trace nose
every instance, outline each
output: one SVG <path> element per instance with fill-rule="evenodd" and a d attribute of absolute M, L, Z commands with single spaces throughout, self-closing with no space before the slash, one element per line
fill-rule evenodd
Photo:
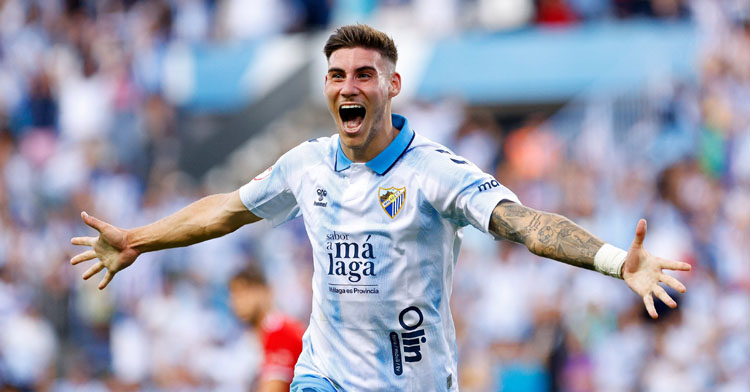
<path fill-rule="evenodd" d="M 356 85 L 356 80 L 352 77 L 347 76 L 344 82 L 340 92 L 341 95 L 346 98 L 358 95 L 359 91 Z"/>

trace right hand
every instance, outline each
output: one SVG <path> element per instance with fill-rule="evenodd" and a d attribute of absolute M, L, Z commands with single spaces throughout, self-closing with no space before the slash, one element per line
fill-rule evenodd
<path fill-rule="evenodd" d="M 71 244 L 89 246 L 93 249 L 82 252 L 71 259 L 71 264 L 75 265 L 96 258 L 100 260 L 83 273 L 82 278 L 86 280 L 106 268 L 106 274 L 97 287 L 102 291 L 113 278 L 116 273 L 132 264 L 140 253 L 129 246 L 126 235 L 127 231 L 90 216 L 86 212 L 82 212 L 81 217 L 85 223 L 99 232 L 99 237 L 75 237 L 71 239 Z"/>
<path fill-rule="evenodd" d="M 648 313 L 654 319 L 659 317 L 654 304 L 654 295 L 671 308 L 676 308 L 677 304 L 659 283 L 663 283 L 680 293 L 686 293 L 686 287 L 677 279 L 664 273 L 662 270 L 691 271 L 691 265 L 683 262 L 663 259 L 652 255 L 643 248 L 643 243 L 647 229 L 647 223 L 645 219 L 641 219 L 637 225 L 635 236 L 627 255 L 622 272 L 623 279 L 634 292 L 641 296 Z"/>

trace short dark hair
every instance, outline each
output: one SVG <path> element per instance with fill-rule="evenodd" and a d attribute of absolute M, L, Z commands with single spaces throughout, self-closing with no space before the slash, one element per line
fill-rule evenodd
<path fill-rule="evenodd" d="M 355 48 L 357 47 L 376 50 L 384 57 L 391 61 L 395 65 L 397 61 L 398 57 L 396 46 L 392 38 L 383 32 L 364 24 L 357 24 L 343 26 L 337 29 L 328 39 L 323 50 L 327 59 L 330 59 L 331 54 L 337 50 L 344 48 Z"/>
<path fill-rule="evenodd" d="M 248 266 L 238 272 L 231 278 L 230 283 L 239 282 L 251 285 L 256 285 L 267 286 L 267 281 L 263 269 L 259 265 L 255 264 L 249 264 Z"/>

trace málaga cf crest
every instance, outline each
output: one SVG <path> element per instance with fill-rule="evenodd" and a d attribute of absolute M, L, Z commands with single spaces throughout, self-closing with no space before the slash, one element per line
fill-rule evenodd
<path fill-rule="evenodd" d="M 389 188 L 379 188 L 378 189 L 380 203 L 385 212 L 393 219 L 401 210 L 405 202 L 405 194 L 406 188 L 397 188 L 393 187 Z"/>

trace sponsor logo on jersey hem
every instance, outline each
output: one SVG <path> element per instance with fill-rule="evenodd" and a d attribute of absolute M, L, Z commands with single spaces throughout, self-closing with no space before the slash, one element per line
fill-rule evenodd
<path fill-rule="evenodd" d="M 401 375 L 403 371 L 403 365 L 402 361 L 409 363 L 414 362 L 418 362 L 422 360 L 421 344 L 427 342 L 425 328 L 417 329 L 422 325 L 424 318 L 420 309 L 416 306 L 409 306 L 400 312 L 398 319 L 400 326 L 408 332 L 401 332 L 399 342 L 399 332 L 391 331 L 389 336 L 392 350 L 394 369 L 395 375 Z M 403 346 L 403 356 L 402 354 L 399 346 Z"/>
<path fill-rule="evenodd" d="M 383 209 L 390 218 L 394 219 L 402 209 L 406 200 L 405 198 L 406 188 L 398 188 L 394 187 L 386 188 L 379 187 L 378 190 L 380 204 Z"/>
<path fill-rule="evenodd" d="M 401 355 L 400 343 L 398 335 L 395 331 L 390 331 L 390 339 L 393 358 L 393 362 L 394 374 L 399 375 L 403 374 L 403 367 Z"/>

